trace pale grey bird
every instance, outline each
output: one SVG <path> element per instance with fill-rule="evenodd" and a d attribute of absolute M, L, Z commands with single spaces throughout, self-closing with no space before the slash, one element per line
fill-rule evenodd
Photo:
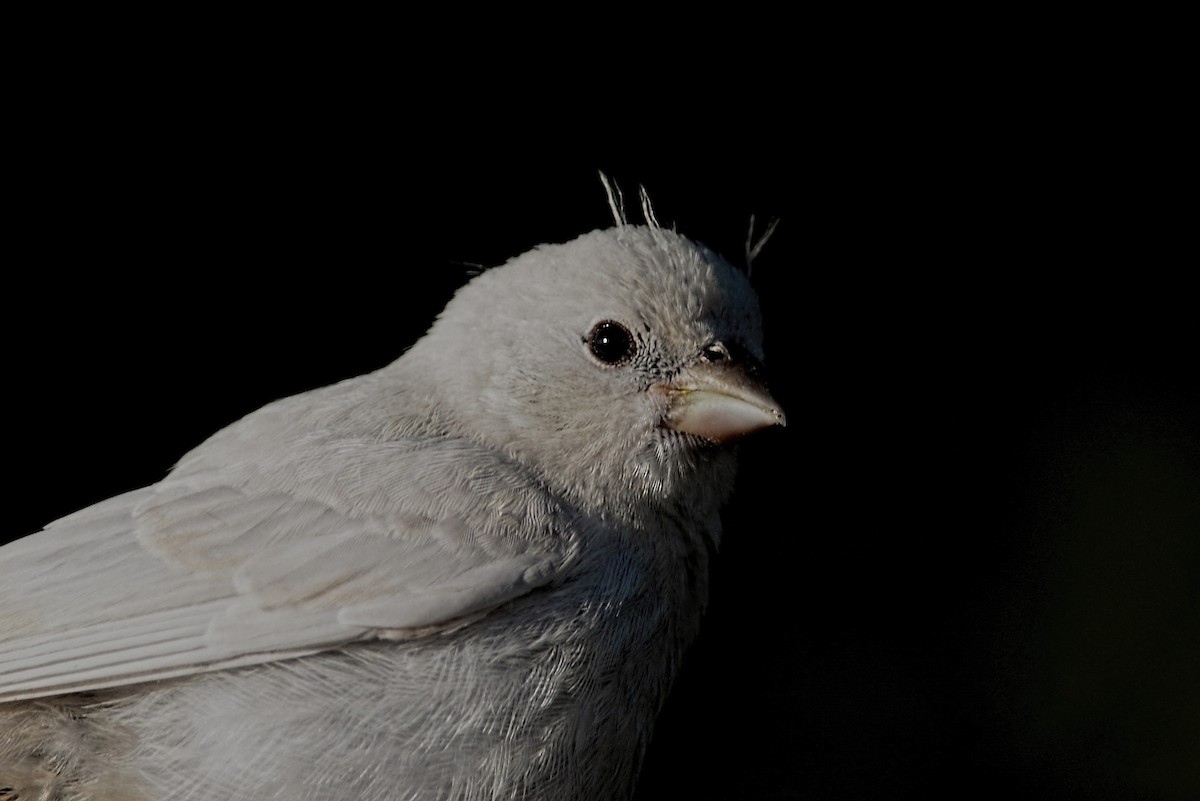
<path fill-rule="evenodd" d="M 532 251 L 479 275 L 460 289 L 425 336 L 395 362 L 373 373 L 270 404 L 224 429 L 185 456 L 163 481 L 82 510 L 0 550 L 0 799 L 95 801 L 378 801 L 402 799 L 621 799 L 630 798 L 655 719 L 706 604 L 709 560 L 720 539 L 719 509 L 732 490 L 736 456 L 729 440 L 785 420 L 761 379 L 760 307 L 746 275 L 710 250 L 652 222 L 645 227 L 626 224 Z"/>

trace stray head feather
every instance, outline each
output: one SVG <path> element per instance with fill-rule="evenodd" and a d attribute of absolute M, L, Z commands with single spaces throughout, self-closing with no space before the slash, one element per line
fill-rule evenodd
<path fill-rule="evenodd" d="M 761 236 L 755 239 L 755 217 L 752 213 L 745 245 L 745 261 L 747 278 L 751 275 L 754 261 L 774 233 L 780 221 L 779 218 L 773 218 Z M 599 176 L 606 193 L 610 209 L 617 227 L 622 229 L 629 224 L 625 211 L 623 194 L 618 186 L 601 170 Z M 639 196 L 643 217 L 647 226 L 653 231 L 662 228 L 656 217 L 647 191 L 644 186 L 639 185 Z"/>
<path fill-rule="evenodd" d="M 599 175 L 606 192 L 610 208 L 617 227 L 625 227 L 629 223 L 625 212 L 623 194 L 618 186 L 613 182 L 601 171 Z M 643 218 L 647 227 L 653 230 L 659 230 L 661 226 L 656 217 L 647 191 L 644 186 L 639 185 L 639 197 Z"/>
<path fill-rule="evenodd" d="M 747 278 L 751 275 L 753 263 L 778 226 L 779 218 L 773 218 L 760 238 L 756 242 L 754 238 L 755 218 L 753 213 L 750 217 L 750 223 L 745 246 L 746 266 Z"/>

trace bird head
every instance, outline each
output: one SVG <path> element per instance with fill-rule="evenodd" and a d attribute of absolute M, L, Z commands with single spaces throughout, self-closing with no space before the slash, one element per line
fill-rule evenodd
<path fill-rule="evenodd" d="M 531 467 L 550 485 L 572 497 L 612 509 L 615 500 L 679 502 L 702 471 L 719 486 L 722 497 L 732 486 L 734 440 L 761 429 L 784 424 L 784 414 L 764 383 L 760 304 L 746 274 L 712 251 L 672 231 L 652 226 L 623 225 L 585 235 L 565 244 L 540 246 L 476 277 L 457 293 L 420 344 L 407 356 L 440 372 L 435 385 L 444 388 L 437 402 L 450 420 L 469 421 L 470 433 Z"/>

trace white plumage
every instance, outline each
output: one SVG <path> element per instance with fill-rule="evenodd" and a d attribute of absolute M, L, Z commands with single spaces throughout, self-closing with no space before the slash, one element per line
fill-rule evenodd
<path fill-rule="evenodd" d="M 725 441 L 784 419 L 758 378 L 762 339 L 757 302 L 745 276 L 709 250 L 667 230 L 621 224 L 562 245 L 541 247 L 469 282 L 411 351 L 378 372 L 270 404 L 209 438 L 159 483 L 80 511 L 0 550 L 0 799 L 303 801 L 423 799 L 628 799 L 656 716 L 705 604 L 708 560 L 720 537 L 718 510 L 732 488 L 735 455 Z"/>

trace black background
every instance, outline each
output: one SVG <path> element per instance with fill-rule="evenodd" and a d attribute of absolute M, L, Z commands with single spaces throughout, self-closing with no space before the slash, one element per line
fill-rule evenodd
<path fill-rule="evenodd" d="M 643 184 L 661 221 L 741 262 L 750 215 L 782 222 L 753 269 L 764 307 L 768 368 L 790 424 L 747 440 L 706 627 L 690 656 L 652 747 L 638 800 L 817 798 L 1193 798 L 1200 794 L 1200 434 L 1195 369 L 1194 246 L 1180 253 L 1178 237 L 1195 222 L 1172 192 L 1187 187 L 1177 103 L 1117 69 L 1010 70 L 1024 58 L 998 47 L 994 59 L 924 58 L 900 48 L 868 60 L 869 47 L 820 58 L 787 56 L 723 83 L 720 65 L 685 89 L 677 74 L 641 85 L 619 67 L 568 87 L 538 84 L 554 67 L 538 64 L 522 78 L 444 82 L 362 53 L 336 66 L 282 59 L 227 73 L 221 53 L 199 49 L 177 64 L 107 52 L 24 96 L 10 167 L 15 203 L 6 301 L 8 536 L 25 534 L 74 509 L 155 480 L 203 437 L 268 401 L 386 365 L 418 337 L 470 270 L 612 223 L 598 170 L 620 183 L 631 209 Z"/>

